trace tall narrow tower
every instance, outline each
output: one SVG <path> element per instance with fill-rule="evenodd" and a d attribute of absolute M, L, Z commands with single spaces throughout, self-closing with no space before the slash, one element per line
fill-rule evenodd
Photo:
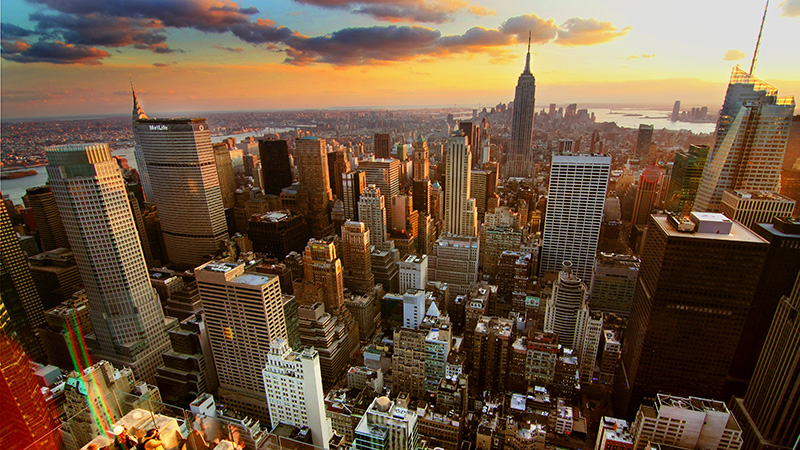
<path fill-rule="evenodd" d="M 129 203 L 123 178 L 106 144 L 61 145 L 46 150 L 49 163 L 47 169 L 52 190 L 55 197 L 91 308 L 90 317 L 95 333 L 86 340 L 97 359 L 106 359 L 117 367 L 126 366 L 132 369 L 136 378 L 154 384 L 157 367 L 163 364 L 161 354 L 171 348 L 164 326 L 164 316 L 157 294 L 151 285 L 136 227 Z"/>
<path fill-rule="evenodd" d="M 477 206 L 470 193 L 471 177 L 472 153 L 466 137 L 458 135 L 449 138 L 446 169 L 445 206 L 445 231 L 454 235 L 467 236 L 477 236 Z"/>
<path fill-rule="evenodd" d="M 157 206 L 168 259 L 176 264 L 192 268 L 209 260 L 208 255 L 213 255 L 228 237 L 228 232 L 214 151 L 211 142 L 209 128 L 204 118 L 149 119 L 135 101 L 134 108 L 141 112 L 134 117 L 134 133 L 137 149 L 145 163 L 152 195 L 148 200 Z"/>
<path fill-rule="evenodd" d="M 792 295 L 781 298 L 745 398 L 735 398 L 731 401 L 734 414 L 742 427 L 742 436 L 747 448 L 760 450 L 770 448 L 789 448 L 796 444 L 800 431 L 800 361 L 800 293 L 800 277 L 798 277 Z"/>
<path fill-rule="evenodd" d="M 507 160 L 507 171 L 508 177 L 529 177 L 533 176 L 532 153 L 532 141 L 534 129 L 535 105 L 535 79 L 530 70 L 530 35 L 525 67 L 519 78 L 516 88 L 513 108 L 510 150 Z"/>
<path fill-rule="evenodd" d="M 298 139 L 295 144 L 295 159 L 299 172 L 300 187 L 298 193 L 298 202 L 303 213 L 309 221 L 312 235 L 318 239 L 333 233 L 333 228 L 330 222 L 329 211 L 333 194 L 331 190 L 327 160 L 326 144 L 325 140 L 312 137 Z"/>
<path fill-rule="evenodd" d="M 413 146 L 414 151 L 413 154 L 413 181 L 422 180 L 429 180 L 430 164 L 428 143 L 424 140 L 421 134 Z"/>

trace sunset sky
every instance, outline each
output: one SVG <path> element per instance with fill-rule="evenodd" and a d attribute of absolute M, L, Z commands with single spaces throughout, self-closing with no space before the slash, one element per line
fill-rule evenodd
<path fill-rule="evenodd" d="M 148 113 L 350 107 L 489 106 L 513 100 L 515 82 L 523 67 L 529 29 L 532 34 L 532 70 L 537 82 L 537 107 L 553 102 L 560 103 L 653 105 L 668 108 L 679 98 L 685 106 L 707 106 L 714 112 L 720 107 L 731 68 L 738 63 L 748 71 L 764 7 L 762 0 L 674 0 L 668 3 L 643 0 L 545 0 L 511 1 L 435 0 L 255 0 L 251 1 L 175 0 L 2 0 L 2 118 L 116 114 L 130 113 L 129 76 Z M 781 96 L 800 95 L 800 0 L 773 0 L 768 13 L 755 75 L 776 86 Z"/>

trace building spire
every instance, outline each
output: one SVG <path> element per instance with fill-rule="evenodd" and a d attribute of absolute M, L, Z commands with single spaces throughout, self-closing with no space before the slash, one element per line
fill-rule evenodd
<path fill-rule="evenodd" d="M 769 2 L 768 0 L 766 2 L 764 13 L 762 17 L 762 20 L 759 32 L 755 49 L 749 73 L 752 78 L 755 66 L 757 59 L 758 54 L 762 35 Z"/>
<path fill-rule="evenodd" d="M 530 51 L 531 37 L 531 33 L 529 30 L 529 36 L 528 47 L 527 51 L 525 68 L 523 72 L 524 73 L 531 73 L 530 70 Z"/>
<path fill-rule="evenodd" d="M 131 83 L 131 88 L 133 99 L 133 103 L 132 120 L 134 121 L 146 119 L 148 118 L 139 103 L 136 97 L 135 90 L 131 79 L 130 85 Z"/>

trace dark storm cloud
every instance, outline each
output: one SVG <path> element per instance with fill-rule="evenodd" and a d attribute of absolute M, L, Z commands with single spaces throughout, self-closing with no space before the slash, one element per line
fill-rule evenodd
<path fill-rule="evenodd" d="M 606 41 L 625 34 L 628 30 L 617 31 L 610 23 L 597 21 L 593 19 L 569 19 L 566 30 L 560 30 L 553 20 L 546 20 L 532 14 L 510 18 L 496 29 L 473 27 L 461 35 L 442 36 L 439 31 L 419 26 L 382 26 L 343 29 L 326 36 L 310 37 L 295 35 L 284 41 L 287 47 L 287 63 L 299 65 L 314 63 L 328 63 L 336 65 L 361 65 L 373 63 L 410 60 L 420 56 L 438 56 L 456 53 L 480 53 L 527 41 L 529 31 L 532 43 L 542 44 L 561 39 L 569 42 L 561 45 L 590 45 Z M 600 24 L 597 30 L 588 30 L 586 24 L 592 25 L 596 23 Z M 565 37 L 561 36 L 564 32 L 569 34 Z"/>
<path fill-rule="evenodd" d="M 359 65 L 410 60 L 423 56 L 441 56 L 456 53 L 472 53 L 489 52 L 498 55 L 498 49 L 526 41 L 530 31 L 532 42 L 540 44 L 555 42 L 562 45 L 590 45 L 604 42 L 626 34 L 629 28 L 619 30 L 609 23 L 591 19 L 570 18 L 559 28 L 552 19 L 544 19 L 532 14 L 509 18 L 498 28 L 472 27 L 462 34 L 442 36 L 438 30 L 420 26 L 384 26 L 344 28 L 323 36 L 304 36 L 268 19 L 249 17 L 259 12 L 255 7 L 244 7 L 236 2 L 227 0 L 28 0 L 52 10 L 30 14 L 41 40 L 34 44 L 19 36 L 25 45 L 73 53 L 88 52 L 85 61 L 97 61 L 108 56 L 106 52 L 92 47 L 120 48 L 129 46 L 158 53 L 170 53 L 181 50 L 171 49 L 167 43 L 168 30 L 172 28 L 192 29 L 207 33 L 230 33 L 244 42 L 286 52 L 286 63 L 295 64 L 327 63 L 337 65 Z M 329 8 L 341 8 L 389 20 L 442 22 L 452 20 L 452 15 L 465 11 L 475 14 L 491 14 L 485 8 L 473 5 L 465 0 L 402 0 L 390 3 L 383 0 L 297 0 L 303 3 Z M 30 31 L 17 26 L 3 24 L 4 32 L 10 36 Z M 220 47 L 230 51 L 242 51 L 237 47 Z M 9 60 L 22 60 L 11 58 L 6 51 L 2 57 Z"/>
<path fill-rule="evenodd" d="M 419 22 L 440 24 L 453 21 L 455 14 L 465 12 L 475 15 L 490 15 L 495 13 L 481 6 L 475 6 L 464 0 L 337 0 L 296 0 L 300 3 L 313 5 L 325 8 L 332 8 L 349 9 L 352 13 L 368 15 L 378 20 L 392 22 Z"/>
<path fill-rule="evenodd" d="M 38 42 L 31 45 L 26 44 L 13 47 L 7 46 L 4 41 L 2 45 L 3 53 L 2 57 L 8 60 L 23 63 L 32 63 L 41 62 L 57 64 L 100 64 L 100 60 L 111 55 L 104 50 L 82 45 L 73 45 L 58 41 L 53 42 Z"/>
<path fill-rule="evenodd" d="M 314 62 L 321 62 L 342 65 L 354 65 L 367 64 L 380 61 L 397 61 L 409 59 L 416 54 L 429 53 L 441 36 L 438 31 L 423 27 L 413 26 L 390 26 L 382 27 L 376 26 L 365 28 L 346 28 L 335 32 L 327 36 L 314 37 L 294 36 L 286 40 L 288 57 L 286 62 L 293 64 L 304 64 Z"/>
<path fill-rule="evenodd" d="M 119 47 L 132 46 L 141 49 L 147 49 L 159 53 L 167 53 L 175 51 L 167 47 L 163 26 L 159 21 L 151 19 L 140 19 L 121 17 L 112 17 L 95 14 L 82 15 L 64 14 L 53 15 L 41 13 L 35 13 L 30 16 L 31 20 L 37 22 L 37 28 L 42 34 L 54 37 L 68 43 L 93 46 Z"/>
<path fill-rule="evenodd" d="M 0 33 L 4 39 L 23 37 L 31 36 L 36 32 L 8 23 L 2 23 L 0 26 Z"/>

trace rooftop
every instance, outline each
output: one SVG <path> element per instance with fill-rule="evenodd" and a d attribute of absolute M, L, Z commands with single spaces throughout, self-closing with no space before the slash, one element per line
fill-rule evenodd
<path fill-rule="evenodd" d="M 776 192 L 757 190 L 738 190 L 734 191 L 726 190 L 724 194 L 732 195 L 740 199 L 761 200 L 771 200 L 793 202 L 793 200 Z"/>
<path fill-rule="evenodd" d="M 696 214 L 701 223 L 706 221 L 718 223 L 723 220 L 727 220 L 731 225 L 730 231 L 726 234 L 722 234 L 703 232 L 681 232 L 668 221 L 671 216 L 661 215 L 654 215 L 652 216 L 657 226 L 669 237 L 673 237 L 693 239 L 706 239 L 746 243 L 766 243 L 768 242 L 741 224 L 731 221 L 721 214 L 711 213 L 692 213 Z"/>

